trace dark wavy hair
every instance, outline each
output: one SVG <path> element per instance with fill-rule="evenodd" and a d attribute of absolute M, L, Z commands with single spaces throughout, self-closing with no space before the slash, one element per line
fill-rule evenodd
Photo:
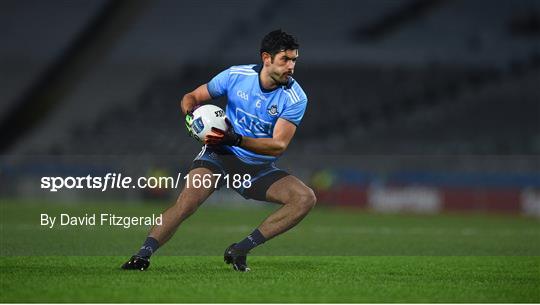
<path fill-rule="evenodd" d="M 293 36 L 279 29 L 271 32 L 266 35 L 263 39 L 261 43 L 260 53 L 266 52 L 270 54 L 272 58 L 278 53 L 285 50 L 295 50 L 299 48 L 298 40 Z"/>

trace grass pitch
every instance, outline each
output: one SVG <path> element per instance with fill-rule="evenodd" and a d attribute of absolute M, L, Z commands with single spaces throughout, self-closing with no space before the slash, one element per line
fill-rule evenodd
<path fill-rule="evenodd" d="M 195 302 L 321 302 L 344 303 L 371 302 L 540 302 L 540 228 L 538 220 L 516 217 L 465 215 L 420 216 L 416 215 L 382 215 L 346 210 L 317 209 L 296 228 L 255 250 L 249 261 L 253 271 L 248 273 L 233 272 L 223 261 L 221 254 L 227 245 L 242 238 L 270 212 L 269 208 L 225 209 L 211 207 L 203 208 L 181 227 L 174 238 L 152 258 L 152 265 L 147 272 L 123 271 L 118 268 L 140 245 L 148 228 L 72 227 L 46 229 L 39 225 L 39 213 L 69 213 L 75 215 L 97 212 L 112 212 L 122 215 L 146 215 L 160 211 L 165 207 L 148 205 L 132 206 L 113 204 L 93 204 L 64 206 L 3 200 L 1 208 L 0 302 Z"/>
<path fill-rule="evenodd" d="M 255 270 L 246 274 L 234 272 L 224 265 L 221 257 L 176 257 L 156 256 L 152 261 L 153 266 L 145 272 L 128 272 L 117 269 L 126 257 L 2 257 L 2 302 L 174 302 L 328 302 L 332 303 L 383 302 L 538 302 L 540 295 L 538 291 L 539 277 L 539 259 L 534 257 L 305 257 L 254 257 L 250 260 Z"/>

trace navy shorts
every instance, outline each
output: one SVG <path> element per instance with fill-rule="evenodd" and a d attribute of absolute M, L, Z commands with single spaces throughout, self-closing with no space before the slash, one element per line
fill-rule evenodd
<path fill-rule="evenodd" d="M 211 146 L 205 145 L 192 163 L 191 169 L 200 168 L 206 168 L 210 170 L 215 174 L 229 175 L 230 179 L 234 174 L 240 174 L 243 180 L 245 174 L 249 174 L 251 185 L 249 188 L 235 188 L 229 185 L 232 188 L 246 199 L 253 199 L 262 201 L 266 201 L 266 193 L 271 184 L 290 174 L 285 171 L 277 168 L 273 162 L 268 164 L 258 165 L 254 165 L 243 162 L 233 154 L 217 146 Z M 220 179 L 221 181 L 218 188 L 223 185 L 225 179 Z"/>

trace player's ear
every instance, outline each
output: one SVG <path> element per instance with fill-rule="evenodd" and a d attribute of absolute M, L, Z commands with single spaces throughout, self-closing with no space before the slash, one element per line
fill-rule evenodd
<path fill-rule="evenodd" d="M 261 55 L 262 61 L 264 65 L 270 65 L 272 60 L 271 55 L 269 53 L 265 52 L 261 53 Z"/>

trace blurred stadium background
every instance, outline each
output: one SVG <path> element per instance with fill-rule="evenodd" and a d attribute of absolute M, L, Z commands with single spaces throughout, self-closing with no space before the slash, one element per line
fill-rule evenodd
<path fill-rule="evenodd" d="M 137 202 L 151 198 L 171 202 L 179 190 L 94 192 L 75 190 L 52 193 L 39 188 L 41 176 L 81 176 L 120 172 L 133 177 L 185 173 L 201 145 L 186 136 L 178 103 L 181 96 L 233 64 L 257 63 L 260 38 L 271 29 L 281 28 L 297 36 L 302 46 L 295 76 L 309 96 L 309 107 L 297 135 L 279 164 L 300 177 L 316 190 L 321 206 L 347 206 L 376 211 L 438 213 L 449 211 L 501 213 L 539 217 L 540 213 L 540 1 L 442 0 L 287 1 L 286 6 L 269 0 L 239 1 L 36 1 L 0 1 L 0 67 L 0 129 L 1 135 L 0 198 L 32 200 L 36 198 L 65 202 L 111 199 L 121 202 Z M 210 202 L 225 204 L 243 201 L 232 192 L 222 191 L 214 195 Z"/>

